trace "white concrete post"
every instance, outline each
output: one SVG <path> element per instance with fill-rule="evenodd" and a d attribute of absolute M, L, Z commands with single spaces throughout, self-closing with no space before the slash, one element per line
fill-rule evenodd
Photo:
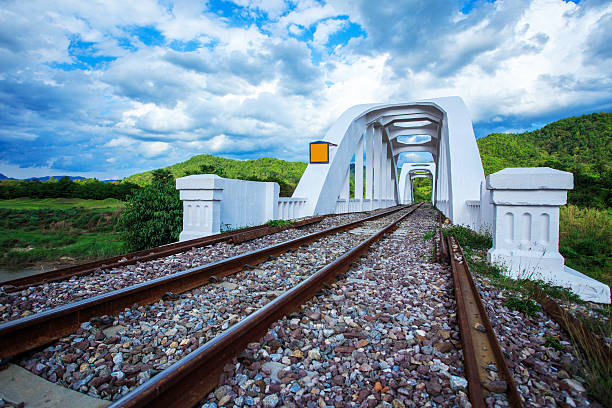
<path fill-rule="evenodd" d="M 348 201 L 350 196 L 350 167 L 346 170 L 346 174 L 344 180 L 343 187 L 341 191 L 340 198 Z"/>
<path fill-rule="evenodd" d="M 289 216 L 290 211 L 294 211 L 289 204 L 296 205 L 296 203 L 280 202 L 281 214 L 278 214 L 279 206 L 279 184 L 270 182 L 261 182 L 222 178 L 215 175 L 208 174 L 204 175 L 193 175 L 177 179 L 176 188 L 180 190 L 180 197 L 183 202 L 183 230 L 179 236 L 180 241 L 188 240 L 220 233 L 221 228 L 236 228 L 248 226 L 260 225 L 270 220 Z"/>
<path fill-rule="evenodd" d="M 493 244 L 487 255 L 489 262 L 504 266 L 513 278 L 539 279 L 570 288 L 585 300 L 610 303 L 610 287 L 564 266 L 564 259 L 558 250 L 559 238 L 559 206 L 566 204 L 567 191 L 573 188 L 573 174 L 545 167 L 543 168 L 508 168 L 487 176 L 486 183 L 494 207 Z"/>
<path fill-rule="evenodd" d="M 373 197 L 373 142 L 372 144 L 374 127 L 369 125 L 366 130 L 365 139 L 366 149 L 366 169 L 365 192 L 365 198 L 371 200 Z"/>
<path fill-rule="evenodd" d="M 364 151 L 363 147 L 364 141 L 363 135 L 359 140 L 356 151 L 355 156 L 355 183 L 354 198 L 359 200 L 358 204 L 358 208 L 362 209 L 363 193 L 363 155 Z"/>
<path fill-rule="evenodd" d="M 381 200 L 382 196 L 382 181 L 381 173 L 382 171 L 382 129 L 379 127 L 374 127 L 373 155 L 374 161 L 373 168 L 374 166 L 374 177 L 373 184 L 374 193 L 373 197 L 375 201 L 376 200 Z M 380 208 L 380 201 L 379 201 L 377 206 L 373 208 Z"/>
<path fill-rule="evenodd" d="M 221 201 L 223 197 L 223 183 L 224 179 L 216 175 L 197 175 L 180 178 L 176 180 L 176 188 L 180 190 L 180 198 L 183 202 L 183 230 L 178 237 L 180 241 L 188 240 L 219 233 L 221 224 Z"/>

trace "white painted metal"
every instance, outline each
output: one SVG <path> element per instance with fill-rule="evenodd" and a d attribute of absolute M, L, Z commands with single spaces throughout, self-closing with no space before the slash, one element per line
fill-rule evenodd
<path fill-rule="evenodd" d="M 357 149 L 355 155 L 355 183 L 354 198 L 362 201 L 363 199 L 364 184 L 363 183 L 363 157 L 364 151 L 363 147 L 364 141 L 364 135 L 359 140 L 357 145 Z"/>
<path fill-rule="evenodd" d="M 405 151 L 427 151 L 432 153 L 436 166 L 434 197 L 436 204 L 454 223 L 465 224 L 469 223 L 469 211 L 466 201 L 480 199 L 480 184 L 485 178 L 471 122 L 466 106 L 459 97 L 447 97 L 402 104 L 381 104 L 359 105 L 349 109 L 328 130 L 324 140 L 339 145 L 331 152 L 330 162 L 326 164 L 309 164 L 295 191 L 294 196 L 308 197 L 309 201 L 304 208 L 303 216 L 335 212 L 344 181 L 344 167 L 356 152 L 361 135 L 366 131 L 366 198 L 368 197 L 369 149 L 368 136 L 373 132 L 373 205 L 394 205 L 397 201 L 397 181 L 390 180 L 397 171 L 391 168 L 398 155 Z M 427 135 L 432 139 L 426 143 L 404 143 L 396 141 L 398 136 Z M 391 167 L 384 151 L 391 151 Z"/>
<path fill-rule="evenodd" d="M 413 194 L 412 179 L 420 177 L 427 177 L 432 179 L 432 196 L 431 201 L 434 206 L 435 204 L 435 191 L 436 169 L 435 163 L 431 162 L 426 163 L 404 163 L 400 172 L 399 189 L 399 199 L 401 204 L 409 204 L 413 202 Z M 423 172 L 427 174 L 417 174 L 420 172 Z"/>

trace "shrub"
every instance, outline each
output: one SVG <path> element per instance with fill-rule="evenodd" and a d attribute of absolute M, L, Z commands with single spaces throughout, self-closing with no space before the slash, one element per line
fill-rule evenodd
<path fill-rule="evenodd" d="M 179 197 L 179 193 L 174 187 L 173 182 L 157 180 L 154 183 L 134 192 L 128 199 L 119 223 L 123 231 L 122 235 L 129 251 L 135 251 L 154 247 L 177 241 L 182 225 L 182 203 Z"/>
<path fill-rule="evenodd" d="M 548 336 L 546 336 L 544 345 L 548 348 L 552 348 L 553 350 L 558 351 L 562 350 L 562 347 L 558 339 L 554 337 Z"/>
<path fill-rule="evenodd" d="M 434 237 L 435 233 L 436 232 L 432 230 L 424 234 L 423 239 L 425 241 L 427 241 Z"/>

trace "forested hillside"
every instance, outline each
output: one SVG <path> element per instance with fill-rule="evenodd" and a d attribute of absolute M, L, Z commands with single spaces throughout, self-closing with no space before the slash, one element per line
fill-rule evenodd
<path fill-rule="evenodd" d="M 305 169 L 308 164 L 301 162 L 291 162 L 270 158 L 263 158 L 242 161 L 217 157 L 210 155 L 197 155 L 186 161 L 165 168 L 176 178 L 192 174 L 215 174 L 222 177 L 260 181 L 273 181 L 279 183 L 281 190 L 281 196 L 291 196 Z M 142 186 L 151 182 L 153 177 L 153 170 L 128 177 L 123 181 L 137 183 Z"/>
<path fill-rule="evenodd" d="M 549 124 L 537 130 L 520 134 L 491 134 L 477 141 L 479 147 L 485 173 L 487 175 L 507 167 L 536 167 L 545 166 L 574 173 L 575 188 L 568 195 L 569 202 L 580 206 L 604 208 L 612 208 L 612 113 L 601 112 L 577 117 L 570 117 Z"/>

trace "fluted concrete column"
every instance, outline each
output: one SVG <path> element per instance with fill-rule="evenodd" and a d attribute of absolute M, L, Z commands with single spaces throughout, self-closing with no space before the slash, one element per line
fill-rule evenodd
<path fill-rule="evenodd" d="M 355 156 L 355 183 L 354 198 L 362 201 L 363 197 L 363 151 L 364 137 L 362 136 L 358 142 L 356 151 Z M 358 205 L 360 209 L 362 205 Z"/>
<path fill-rule="evenodd" d="M 373 138 L 373 133 L 374 131 L 373 126 L 369 126 L 366 130 L 365 136 L 366 168 L 365 193 L 365 198 L 371 200 L 373 197 L 373 146 L 372 142 Z"/>

